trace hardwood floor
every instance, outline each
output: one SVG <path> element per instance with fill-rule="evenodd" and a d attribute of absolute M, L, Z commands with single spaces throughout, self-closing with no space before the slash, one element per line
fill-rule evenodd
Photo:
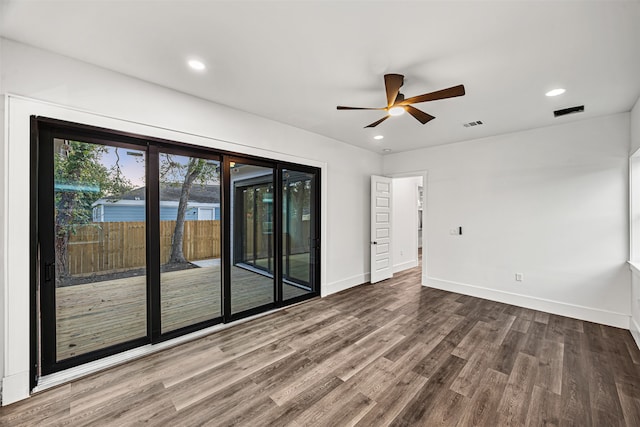
<path fill-rule="evenodd" d="M 640 426 L 640 353 L 628 331 L 419 286 L 420 269 L 412 269 L 380 284 L 365 285 L 322 299 L 316 299 L 39 394 L 22 402 L 0 409 L 0 426 L 83 425 L 225 426 L 229 425 L 412 426 Z"/>

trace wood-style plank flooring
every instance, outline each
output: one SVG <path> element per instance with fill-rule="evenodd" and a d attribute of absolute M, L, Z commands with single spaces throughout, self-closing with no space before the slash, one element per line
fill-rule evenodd
<path fill-rule="evenodd" d="M 68 425 L 75 426 L 117 426 L 140 425 L 165 426 L 312 426 L 595 426 L 640 426 L 640 353 L 628 331 L 419 286 L 420 269 L 413 269 L 376 285 L 363 285 L 323 299 L 316 299 L 56 388 L 0 410 L 0 426 Z"/>

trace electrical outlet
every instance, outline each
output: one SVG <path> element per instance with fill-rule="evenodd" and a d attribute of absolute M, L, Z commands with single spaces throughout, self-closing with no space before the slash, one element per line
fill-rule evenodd
<path fill-rule="evenodd" d="M 515 276 L 515 280 L 517 281 L 521 281 L 519 282 L 523 281 L 523 274 L 521 273 L 516 273 Z"/>

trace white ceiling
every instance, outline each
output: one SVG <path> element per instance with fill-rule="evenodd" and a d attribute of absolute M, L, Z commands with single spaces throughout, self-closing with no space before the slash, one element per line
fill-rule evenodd
<path fill-rule="evenodd" d="M 4 0 L 4 10 L 0 19 L 1 36 L 73 57 L 193 95 L 379 152 L 388 147 L 395 152 L 494 135 L 630 110 L 640 93 L 640 1 L 619 1 L 278 1 L 72 1 L 54 0 L 30 1 Z M 336 111 L 336 105 L 385 106 L 384 73 L 405 74 L 403 93 L 408 97 L 464 83 L 466 96 L 415 105 L 437 118 L 424 126 L 408 115 L 391 118 L 372 130 L 363 127 L 383 116 L 380 111 Z M 552 110 L 584 104 L 585 113 L 554 119 Z M 199 58 L 209 66 L 202 74 L 188 69 L 184 63 L 191 57 Z M 568 91 L 557 98 L 546 98 L 544 92 L 562 86 Z M 465 128 L 462 123 L 481 120 L 485 125 Z M 386 136 L 381 142 L 371 138 L 378 134 Z"/>

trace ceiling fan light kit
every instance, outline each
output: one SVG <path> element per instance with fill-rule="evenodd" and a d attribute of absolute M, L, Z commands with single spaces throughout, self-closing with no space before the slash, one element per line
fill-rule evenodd
<path fill-rule="evenodd" d="M 337 110 L 377 110 L 386 111 L 387 115 L 380 119 L 366 126 L 366 128 L 375 127 L 390 117 L 404 114 L 405 111 L 424 125 L 435 117 L 416 108 L 413 104 L 461 96 L 465 95 L 465 89 L 463 85 L 454 86 L 449 88 L 412 97 L 405 99 L 404 95 L 399 92 L 404 82 L 404 76 L 400 74 L 386 74 L 384 77 L 387 100 L 387 107 L 355 107 L 337 106 Z"/>
<path fill-rule="evenodd" d="M 398 116 L 404 114 L 405 110 L 403 107 L 399 106 L 395 106 L 390 108 L 389 107 L 388 114 L 392 116 Z"/>

